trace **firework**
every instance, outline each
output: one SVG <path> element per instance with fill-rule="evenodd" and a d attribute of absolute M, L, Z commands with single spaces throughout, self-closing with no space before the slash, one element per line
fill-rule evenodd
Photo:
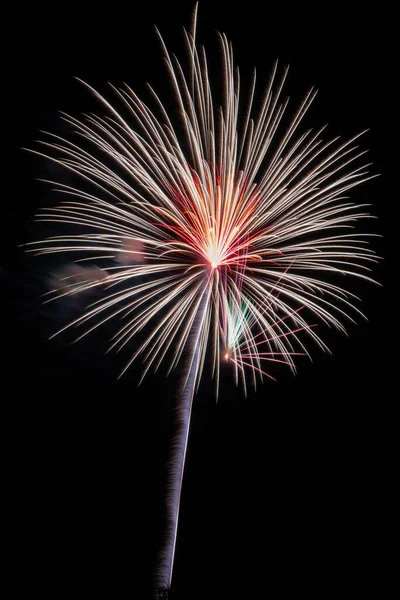
<path fill-rule="evenodd" d="M 185 31 L 189 70 L 172 57 L 160 37 L 180 116 L 178 124 L 166 113 L 162 100 L 151 87 L 153 109 L 143 102 L 130 87 L 113 88 L 120 110 L 85 83 L 105 108 L 105 116 L 90 115 L 84 120 L 62 115 L 78 135 L 78 142 L 51 134 L 39 153 L 79 176 L 84 184 L 78 188 L 58 184 L 56 189 L 66 197 L 57 207 L 42 211 L 38 220 L 76 227 L 76 232 L 54 236 L 33 244 L 31 250 L 39 254 L 77 252 L 104 270 L 104 277 L 89 277 L 74 286 L 54 289 L 54 298 L 101 285 L 107 292 L 70 325 L 83 325 L 83 336 L 111 319 L 117 323 L 111 347 L 120 350 L 142 331 L 144 335 L 123 371 L 140 355 L 144 361 L 143 375 L 165 363 L 170 370 L 187 357 L 178 414 L 179 425 L 175 439 L 168 495 L 168 528 L 158 579 L 160 588 L 170 587 L 175 549 L 181 488 L 193 397 L 209 355 L 218 392 L 220 363 L 232 363 L 234 376 L 246 388 L 247 375 L 255 385 L 257 377 L 270 376 L 267 365 L 282 361 L 294 372 L 296 355 L 309 355 L 304 338 L 327 350 L 313 324 L 321 322 L 345 332 L 345 322 L 360 314 L 355 296 L 337 283 L 325 280 L 325 275 L 352 275 L 370 281 L 369 268 L 376 259 L 366 237 L 352 230 L 358 220 L 369 217 L 365 205 L 356 206 L 347 198 L 348 191 L 371 178 L 357 146 L 358 135 L 348 141 L 323 139 L 324 129 L 302 131 L 302 122 L 317 93 L 311 89 L 288 121 L 288 100 L 281 100 L 288 69 L 280 73 L 275 63 L 260 108 L 255 112 L 256 82 L 255 73 L 242 111 L 241 81 L 233 60 L 232 47 L 224 35 L 220 35 L 223 57 L 221 106 L 213 100 L 219 90 L 211 90 L 206 53 L 195 44 L 196 11 L 191 32 Z"/>

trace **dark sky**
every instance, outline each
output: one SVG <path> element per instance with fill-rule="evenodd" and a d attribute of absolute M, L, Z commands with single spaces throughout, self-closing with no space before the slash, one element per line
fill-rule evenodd
<path fill-rule="evenodd" d="M 36 181 L 49 167 L 19 148 L 32 147 L 40 129 L 63 131 L 57 110 L 78 113 L 97 108 L 91 97 L 73 77 L 77 76 L 104 90 L 105 82 L 127 82 L 141 94 L 147 80 L 169 96 L 153 23 L 164 33 L 169 49 L 183 54 L 181 27 L 190 22 L 191 2 L 98 6 L 89 14 L 71 6 L 40 12 L 36 5 L 18 28 L 14 47 L 16 66 L 8 93 L 11 130 L 10 158 L 16 167 L 13 185 L 3 201 L 6 208 L 1 283 L 7 305 L 4 322 L 6 357 L 4 368 L 7 444 L 6 460 L 13 531 L 9 553 L 13 568 L 17 567 L 15 590 L 28 589 L 46 599 L 76 596 L 149 599 L 152 571 L 162 529 L 163 485 L 178 373 L 168 379 L 153 375 L 138 389 L 139 367 L 134 367 L 121 381 L 116 379 L 124 360 L 106 352 L 108 332 L 97 333 L 72 347 L 66 340 L 46 341 L 53 328 L 64 318 L 66 309 L 41 307 L 39 296 L 45 285 L 45 263 L 24 256 L 16 246 L 35 237 L 32 218 L 36 208 L 49 200 L 52 192 Z M 386 377 L 384 342 L 384 291 L 376 286 L 356 285 L 369 321 L 349 327 L 349 338 L 327 330 L 324 336 L 334 354 L 325 356 L 315 348 L 312 363 L 301 361 L 297 378 L 280 371 L 278 383 L 267 382 L 246 399 L 226 377 L 218 405 L 214 401 L 209 381 L 205 381 L 196 397 L 184 485 L 173 599 L 289 597 L 293 592 L 322 599 L 330 589 L 341 595 L 345 583 L 350 596 L 370 588 L 378 535 L 377 492 L 382 486 L 380 466 L 385 425 Z M 261 81 L 265 81 L 275 58 L 291 65 L 288 88 L 296 100 L 314 83 L 320 92 L 308 120 L 316 126 L 329 122 L 331 135 L 349 136 L 369 128 L 361 146 L 369 149 L 374 171 L 383 176 L 362 186 L 352 197 L 370 203 L 379 220 L 367 226 L 372 230 L 384 234 L 383 106 L 387 92 L 384 81 L 385 55 L 381 34 L 385 20 L 367 8 L 358 17 L 348 12 L 348 5 L 328 4 L 294 10 L 285 5 L 278 9 L 250 0 L 235 8 L 228 2 L 200 2 L 199 39 L 209 50 L 210 61 L 217 67 L 219 58 L 215 30 L 224 31 L 233 42 L 236 58 L 245 79 L 256 65 Z M 378 266 L 374 276 L 384 284 L 383 266 Z M 378 239 L 373 247 L 382 255 L 383 243 Z"/>

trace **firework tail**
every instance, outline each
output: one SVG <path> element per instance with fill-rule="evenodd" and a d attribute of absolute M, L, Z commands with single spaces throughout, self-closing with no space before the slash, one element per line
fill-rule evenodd
<path fill-rule="evenodd" d="M 193 321 L 191 336 L 192 350 L 188 368 L 185 373 L 175 411 L 175 430 L 171 447 L 171 455 L 168 467 L 166 502 L 166 520 L 164 541 L 159 555 L 156 576 L 157 598 L 168 599 L 171 585 L 177 538 L 183 479 L 191 419 L 193 399 L 198 380 L 199 368 L 201 360 L 200 339 L 210 295 L 206 284 L 197 313 Z"/>

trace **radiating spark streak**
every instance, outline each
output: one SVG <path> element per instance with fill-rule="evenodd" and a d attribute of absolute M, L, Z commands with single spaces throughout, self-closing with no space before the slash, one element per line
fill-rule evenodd
<path fill-rule="evenodd" d="M 261 374 L 274 381 L 276 381 L 276 378 L 275 378 L 271 375 L 265 372 L 261 369 L 259 367 L 255 366 L 253 362 L 249 363 L 245 361 L 241 360 L 240 361 L 240 362 L 234 359 L 232 359 L 235 364 L 242 370 L 243 370 L 243 366 L 247 366 L 251 368 L 253 370 Z"/>

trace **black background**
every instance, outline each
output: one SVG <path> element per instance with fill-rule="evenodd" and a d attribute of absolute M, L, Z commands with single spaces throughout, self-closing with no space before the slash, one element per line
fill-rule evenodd
<path fill-rule="evenodd" d="M 51 190 L 35 180 L 49 167 L 20 148 L 33 146 L 40 129 L 63 131 L 57 110 L 75 113 L 99 108 L 74 75 L 103 90 L 107 81 L 117 84 L 125 81 L 143 96 L 147 80 L 168 99 L 168 88 L 153 24 L 158 24 L 170 50 L 183 55 L 182 27 L 190 23 L 192 3 L 96 5 L 89 9 L 69 6 L 28 11 L 15 27 L 10 53 L 14 61 L 12 84 L 8 88 L 10 107 L 5 116 L 11 126 L 12 189 L 6 194 L 1 281 L 6 301 L 4 374 L 7 492 L 11 530 L 9 551 L 17 598 L 28 590 L 45 598 L 71 597 L 150 598 L 153 567 L 162 530 L 163 486 L 173 408 L 180 377 L 151 376 L 138 388 L 139 366 L 117 381 L 122 358 L 104 354 L 108 340 L 103 331 L 76 345 L 47 340 L 60 314 L 39 304 L 45 280 L 43 262 L 25 256 L 16 246 L 34 238 L 33 213 L 51 197 Z M 313 349 L 313 363 L 300 362 L 297 378 L 280 372 L 278 383 L 267 382 L 246 399 L 225 376 L 219 403 L 215 403 L 210 382 L 204 381 L 196 398 L 186 469 L 173 589 L 175 599 L 285 597 L 294 592 L 319 599 L 329 593 L 354 595 L 380 584 L 375 579 L 380 533 L 379 497 L 384 485 L 382 467 L 387 395 L 383 319 L 388 319 L 382 287 L 361 284 L 356 287 L 368 320 L 349 327 L 349 337 L 327 331 L 323 336 L 332 350 L 332 357 Z M 355 192 L 353 198 L 373 204 L 371 212 L 380 218 L 366 227 L 383 235 L 384 187 L 383 145 L 386 54 L 381 35 L 386 21 L 374 12 L 352 13 L 349 7 L 329 4 L 295 9 L 250 1 L 236 7 L 227 2 L 200 2 L 198 36 L 217 72 L 219 53 L 215 31 L 224 31 L 233 42 L 236 60 L 246 81 L 255 65 L 261 82 L 265 82 L 275 59 L 291 65 L 287 88 L 297 101 L 313 83 L 320 91 L 308 119 L 317 126 L 328 122 L 330 135 L 347 137 L 369 128 L 360 145 L 369 149 L 374 172 L 383 174 Z M 383 284 L 383 265 L 374 268 L 374 277 Z M 377 238 L 373 247 L 382 256 L 384 243 Z"/>

